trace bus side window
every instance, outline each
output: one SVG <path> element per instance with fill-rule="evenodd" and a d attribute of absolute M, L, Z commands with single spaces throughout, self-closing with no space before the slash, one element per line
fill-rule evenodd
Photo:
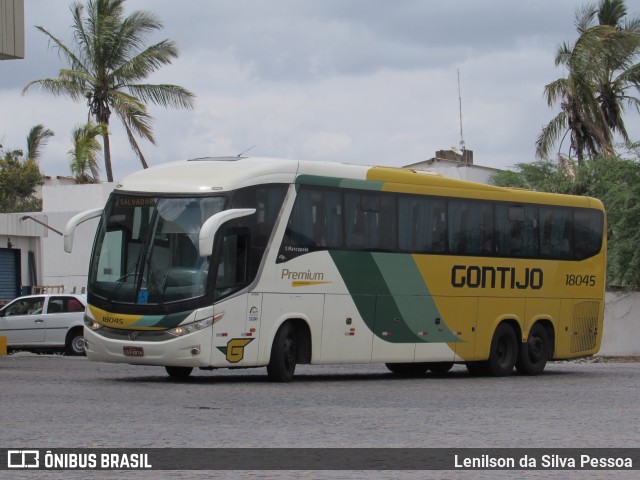
<path fill-rule="evenodd" d="M 248 269 L 250 252 L 250 235 L 248 229 L 241 228 L 227 231 L 221 241 L 220 253 L 216 270 L 215 293 L 215 298 L 219 298 L 232 293 L 246 286 L 249 281 Z"/>
<path fill-rule="evenodd" d="M 540 210 L 540 255 L 542 258 L 563 259 L 571 259 L 573 254 L 572 249 L 573 232 L 572 211 L 566 208 L 542 207 Z"/>
<path fill-rule="evenodd" d="M 599 211 L 593 210 L 583 210 L 585 211 L 576 210 L 574 213 L 574 220 L 575 258 L 579 260 L 587 258 L 596 254 L 601 250 L 602 242 L 603 216 Z"/>

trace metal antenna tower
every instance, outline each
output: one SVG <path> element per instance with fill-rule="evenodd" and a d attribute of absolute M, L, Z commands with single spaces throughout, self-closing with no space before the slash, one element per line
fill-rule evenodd
<path fill-rule="evenodd" d="M 460 134 L 460 147 L 463 152 L 465 149 L 465 144 L 463 134 L 463 127 L 462 104 L 461 92 L 460 81 L 460 70 L 457 68 L 458 91 L 459 97 L 459 112 Z"/>

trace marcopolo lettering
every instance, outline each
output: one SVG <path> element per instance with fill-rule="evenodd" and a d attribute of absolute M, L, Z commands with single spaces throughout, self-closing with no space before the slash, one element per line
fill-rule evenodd
<path fill-rule="evenodd" d="M 527 289 L 538 290 L 542 288 L 543 284 L 543 270 L 539 268 L 520 268 L 504 266 L 495 267 L 487 266 L 459 265 L 453 265 L 451 273 L 451 285 L 455 288 L 464 288 L 519 289 Z"/>

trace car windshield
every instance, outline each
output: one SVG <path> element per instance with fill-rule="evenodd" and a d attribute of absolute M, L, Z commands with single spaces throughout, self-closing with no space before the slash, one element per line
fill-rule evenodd
<path fill-rule="evenodd" d="M 110 197 L 97 236 L 89 282 L 89 292 L 112 302 L 143 304 L 158 304 L 195 298 L 205 294 L 209 267 L 209 257 L 200 257 L 198 251 L 198 239 L 201 226 L 210 216 L 223 210 L 225 203 L 224 196 L 185 198 L 141 197 L 115 194 Z"/>

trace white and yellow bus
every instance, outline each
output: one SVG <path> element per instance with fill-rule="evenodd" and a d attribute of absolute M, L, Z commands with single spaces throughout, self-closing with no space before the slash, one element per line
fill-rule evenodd
<path fill-rule="evenodd" d="M 266 366 L 269 377 L 276 381 L 291 381 L 297 364 L 384 363 L 397 374 L 444 373 L 455 363 L 465 363 L 470 373 L 505 376 L 515 370 L 526 375 L 541 374 L 548 360 L 594 355 L 600 348 L 603 321 L 606 253 L 605 213 L 601 202 L 593 198 L 539 193 L 460 181 L 407 169 L 261 158 L 202 158 L 165 164 L 132 174 L 116 186 L 104 209 L 85 212 L 70 220 L 65 231 L 65 250 L 71 251 L 74 228 L 83 221 L 101 215 L 90 264 L 85 330 L 86 352 L 90 360 L 164 366 L 170 376 L 187 377 L 194 368 L 208 369 Z"/>

